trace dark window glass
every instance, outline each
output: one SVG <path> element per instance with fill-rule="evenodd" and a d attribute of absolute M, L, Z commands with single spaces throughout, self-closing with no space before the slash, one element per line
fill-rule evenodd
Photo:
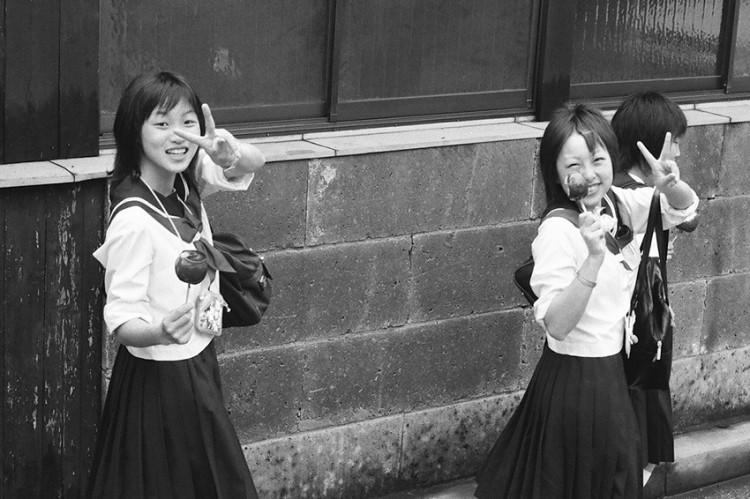
<path fill-rule="evenodd" d="M 720 74 L 721 68 L 719 49 L 723 4 L 723 0 L 593 0 L 577 2 L 571 77 L 571 84 L 688 77 L 714 76 Z"/>
<path fill-rule="evenodd" d="M 419 98 L 454 95 L 473 96 L 479 108 L 484 97 L 506 91 L 520 91 L 524 96 L 520 103 L 525 104 L 525 92 L 528 86 L 534 10 L 532 1 L 486 0 L 459 1 L 451 0 L 352 0 L 339 3 L 341 11 L 337 19 L 337 40 L 340 57 L 338 91 L 339 103 L 370 101 L 397 99 L 411 99 L 400 103 L 401 113 L 420 114 Z M 403 106 L 413 104 L 411 108 Z"/>
<path fill-rule="evenodd" d="M 195 0 L 175 2 L 164 0 L 102 0 L 100 19 L 100 97 L 103 129 L 109 131 L 122 88 L 130 78 L 144 71 L 156 69 L 174 70 L 186 76 L 204 101 L 216 109 L 217 119 L 236 123 L 270 119 L 304 118 L 325 115 L 328 89 L 329 29 L 329 0 L 247 0 L 239 1 Z"/>

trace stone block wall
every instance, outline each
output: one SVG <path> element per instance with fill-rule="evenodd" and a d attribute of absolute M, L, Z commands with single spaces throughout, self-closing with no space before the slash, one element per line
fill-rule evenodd
<path fill-rule="evenodd" d="M 247 193 L 221 194 L 205 200 L 215 229 L 235 231 L 265 254 L 274 279 L 275 297 L 267 315 L 260 326 L 227 330 L 218 343 L 226 399 L 262 498 L 371 498 L 400 489 L 473 475 L 521 397 L 541 350 L 543 336 L 511 279 L 513 269 L 528 256 L 543 204 L 543 190 L 536 166 L 538 138 L 466 145 L 267 164 Z M 750 123 L 691 127 L 682 142 L 682 174 L 702 197 L 701 224 L 694 233 L 677 235 L 676 252 L 670 264 L 670 282 L 677 322 L 673 391 L 677 429 L 747 411 L 750 407 L 750 311 L 750 172 L 745 161 L 750 155 Z"/>

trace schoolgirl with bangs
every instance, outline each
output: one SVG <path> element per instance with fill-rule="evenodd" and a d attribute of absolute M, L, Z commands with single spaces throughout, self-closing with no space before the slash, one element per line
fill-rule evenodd
<path fill-rule="evenodd" d="M 194 313 L 197 297 L 219 290 L 219 270 L 211 267 L 201 282 L 190 287 L 176 276 L 175 262 L 183 250 L 212 251 L 212 236 L 202 199 L 213 192 L 246 190 L 255 172 L 265 163 L 262 154 L 252 145 L 238 142 L 228 131 L 216 128 L 209 107 L 202 103 L 183 77 L 169 71 L 136 76 L 124 89 L 113 126 L 117 149 L 110 194 L 112 209 L 104 243 L 93 253 L 105 269 L 105 323 L 119 344 L 99 430 L 87 496 L 97 498 L 257 498 L 257 494 L 240 445 L 223 401 L 219 369 L 211 333 L 197 328 Z"/>
<path fill-rule="evenodd" d="M 561 208 L 578 212 L 577 225 L 562 216 L 544 216 L 531 247 L 535 265 L 530 284 L 538 298 L 534 304 L 534 318 L 546 333 L 543 351 L 522 400 L 498 438 L 477 477 L 475 496 L 481 499 L 633 499 L 642 497 L 642 480 L 638 431 L 628 392 L 621 353 L 625 342 L 635 339 L 624 328 L 639 257 L 631 235 L 644 233 L 652 194 L 613 187 L 613 159 L 618 157 L 617 140 L 610 125 L 600 112 L 583 105 L 567 105 L 555 112 L 545 131 L 540 146 L 540 167 L 545 186 L 547 205 L 545 215 Z M 665 227 L 675 226 L 695 212 L 699 200 L 694 192 L 680 177 L 678 168 L 668 153 L 670 139 L 668 135 L 658 160 L 641 148 L 663 197 L 662 217 Z M 585 180 L 585 191 L 577 203 L 569 199 L 568 179 L 574 172 Z"/>

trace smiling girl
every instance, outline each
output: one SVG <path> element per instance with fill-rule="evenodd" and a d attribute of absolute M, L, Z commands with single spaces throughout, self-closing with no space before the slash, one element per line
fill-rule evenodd
<path fill-rule="evenodd" d="M 547 333 L 542 355 L 522 400 L 496 442 L 478 476 L 477 498 L 595 499 L 643 497 L 638 431 L 625 380 L 621 352 L 625 338 L 624 321 L 636 272 L 622 256 L 621 246 L 606 243 L 617 235 L 623 247 L 628 248 L 628 234 L 645 232 L 652 193 L 612 188 L 612 158 L 617 156 L 617 140 L 607 120 L 597 111 L 581 105 L 563 107 L 555 113 L 545 131 L 540 146 L 540 165 L 548 202 L 545 214 L 561 208 L 579 211 L 578 227 L 563 217 L 545 217 L 531 246 L 535 264 L 530 285 L 539 298 L 534 304 L 535 319 Z M 654 181 L 662 193 L 664 227 L 675 226 L 696 211 L 698 199 L 692 189 L 679 178 L 679 169 L 666 152 L 657 160 L 646 149 L 643 153 L 651 168 Z M 566 181 L 573 171 L 584 176 L 587 191 L 581 201 L 582 209 L 568 198 Z M 664 151 L 672 149 L 667 135 Z"/>
<path fill-rule="evenodd" d="M 117 148 L 111 188 L 112 213 L 104 244 L 93 254 L 105 268 L 106 303 L 103 314 L 108 329 L 120 343 L 101 420 L 87 497 L 106 498 L 256 498 L 257 494 L 233 426 L 224 405 L 213 336 L 195 328 L 194 316 L 195 298 L 209 290 L 219 292 L 218 272 L 210 270 L 202 282 L 189 288 L 176 276 L 175 261 L 182 251 L 212 244 L 211 233 L 201 198 L 221 190 L 244 190 L 251 184 L 253 173 L 264 164 L 264 157 L 254 146 L 238 142 L 228 131 L 216 128 L 208 105 L 203 105 L 185 80 L 172 72 L 139 75 L 125 88 L 115 117 L 114 132 Z"/>

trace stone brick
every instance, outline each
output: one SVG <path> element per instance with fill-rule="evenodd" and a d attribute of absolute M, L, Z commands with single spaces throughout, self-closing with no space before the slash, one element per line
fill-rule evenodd
<path fill-rule="evenodd" d="M 519 140 L 491 143 L 317 160 L 311 163 L 308 212 L 307 243 L 311 245 L 415 233 L 433 230 L 496 224 L 505 221 L 527 219 L 529 215 L 536 140 Z"/>
<path fill-rule="evenodd" d="M 507 391 L 518 386 L 519 341 L 524 315 L 520 312 L 504 312 L 392 329 L 311 344 L 305 351 L 305 393 L 307 397 L 302 415 L 306 428 L 339 423 L 455 402 L 459 400 Z"/>
<path fill-rule="evenodd" d="M 675 426 L 678 431 L 688 427 L 745 413 L 750 405 L 750 372 L 747 368 L 750 363 L 750 348 L 744 348 L 729 350 L 693 357 L 679 359 L 674 362 L 671 383 Z"/>
<path fill-rule="evenodd" d="M 711 305 L 706 308 L 704 325 L 706 338 L 705 342 L 707 350 L 712 352 L 722 350 L 742 347 L 750 345 L 750 309 L 747 305 L 750 301 L 750 274 L 736 274 L 714 278 L 709 281 L 705 301 Z"/>
<path fill-rule="evenodd" d="M 476 474 L 523 396 L 523 392 L 516 392 L 509 394 L 467 402 L 406 414 L 403 441 L 402 480 L 413 485 L 426 485 Z"/>
<path fill-rule="evenodd" d="M 750 194 L 750 170 L 748 166 L 748 159 L 750 155 L 750 123 L 738 123 L 726 127 L 724 142 L 724 153 L 721 164 L 721 170 L 719 178 L 720 193 L 728 196 L 735 195 L 745 195 Z"/>
<path fill-rule="evenodd" d="M 750 211 L 750 197 L 736 197 L 703 201 L 700 208 L 700 223 L 694 232 L 688 233 L 671 232 L 671 236 L 676 236 L 674 257 L 669 261 L 670 282 L 690 280 L 735 272 L 745 272 L 750 270 L 750 260 L 747 249 L 750 245 L 750 226 L 747 222 L 747 215 Z"/>
<path fill-rule="evenodd" d="M 526 389 L 541 356 L 546 339 L 546 335 L 542 327 L 535 321 L 533 313 L 533 307 L 524 308 L 524 318 L 523 333 L 520 345 L 520 373 L 518 389 Z"/>
<path fill-rule="evenodd" d="M 303 397 L 302 392 L 303 361 L 299 349 L 294 347 L 283 347 L 253 351 L 246 354 L 220 357 L 220 367 L 222 375 L 224 398 L 238 434 L 240 441 L 256 440 L 296 431 Z"/>
<path fill-rule="evenodd" d="M 677 160 L 682 178 L 690 184 L 702 199 L 715 197 L 719 191 L 719 176 L 721 168 L 723 142 L 725 129 L 723 125 L 709 125 L 707 126 L 697 126 L 689 127 L 684 136 L 680 141 L 681 156 Z"/>
<path fill-rule="evenodd" d="M 271 499 L 294 499 L 359 498 L 381 495 L 394 489 L 398 480 L 403 420 L 401 415 L 284 437 L 250 444 L 243 448 L 260 497 Z"/>
<path fill-rule="evenodd" d="M 674 346 L 674 359 L 701 354 L 706 352 L 703 323 L 707 283 L 703 280 L 684 283 L 670 284 L 670 303 L 675 313 Z"/>
<path fill-rule="evenodd" d="M 531 242 L 536 234 L 537 223 L 531 222 L 525 224 L 462 230 L 454 232 L 432 233 L 414 236 L 414 248 L 412 252 L 411 314 L 410 321 L 419 321 L 479 313 L 509 308 L 528 303 L 513 282 L 513 272 L 531 253 Z"/>
<path fill-rule="evenodd" d="M 266 258 L 273 277 L 274 294 L 271 305 L 259 325 L 248 328 L 239 328 L 227 331 L 222 341 L 224 351 L 235 351 L 260 345 L 278 344 L 305 339 L 342 335 L 351 332 L 380 329 L 406 323 L 408 310 L 407 296 L 410 237 L 356 243 L 324 246 L 309 249 L 272 252 L 267 254 Z"/>
<path fill-rule="evenodd" d="M 534 166 L 534 182 L 532 198 L 532 207 L 531 218 L 537 219 L 541 217 L 547 204 L 546 199 L 546 192 L 544 183 L 540 169 L 538 159 L 538 151 L 537 153 Z"/>
<path fill-rule="evenodd" d="M 232 232 L 243 238 L 247 244 L 259 251 L 273 249 L 303 246 L 305 234 L 305 220 L 308 170 L 307 161 L 280 162 L 269 163 L 256 173 L 254 180 L 247 192 L 225 192 L 210 196 L 204 201 L 213 230 Z"/>

